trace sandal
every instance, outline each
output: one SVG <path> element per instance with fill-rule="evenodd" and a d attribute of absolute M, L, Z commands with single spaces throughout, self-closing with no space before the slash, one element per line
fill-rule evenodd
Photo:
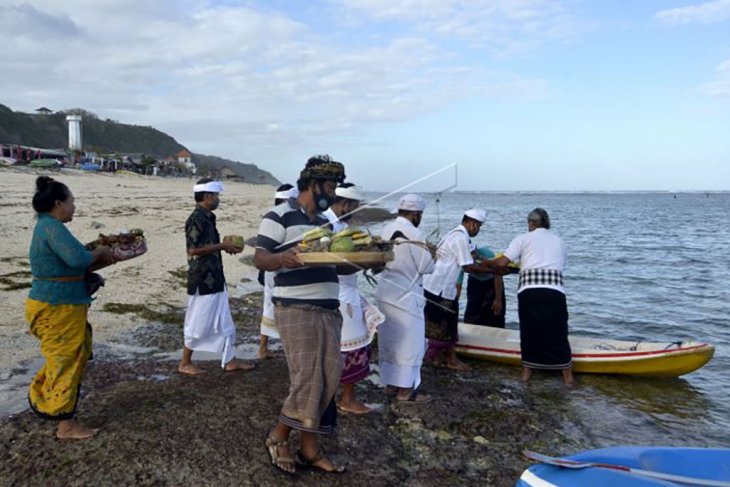
<path fill-rule="evenodd" d="M 413 389 L 408 397 L 404 398 L 400 396 L 396 396 L 396 400 L 401 403 L 425 404 L 431 402 L 433 399 L 433 397 L 426 394 L 422 394 L 418 389 Z"/>
<path fill-rule="evenodd" d="M 344 473 L 347 468 L 343 465 L 339 465 L 331 460 L 329 461 L 332 465 L 332 469 L 328 469 L 322 466 L 321 462 L 327 459 L 320 450 L 313 458 L 306 458 L 299 450 L 296 454 L 296 463 L 302 466 L 317 469 L 327 473 Z"/>
<path fill-rule="evenodd" d="M 271 459 L 271 463 L 279 469 L 289 474 L 294 474 L 296 470 L 295 466 L 296 460 L 289 455 L 279 455 L 279 447 L 287 447 L 288 449 L 289 444 L 288 440 L 276 441 L 273 437 L 269 436 L 265 441 L 266 448 Z M 291 470 L 283 467 L 291 465 Z"/>

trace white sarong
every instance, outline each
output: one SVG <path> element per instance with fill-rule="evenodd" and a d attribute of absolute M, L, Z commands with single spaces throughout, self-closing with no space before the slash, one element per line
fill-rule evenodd
<path fill-rule="evenodd" d="M 422 284 L 423 275 L 433 272 L 434 260 L 428 251 L 418 245 L 399 245 L 394 248 L 395 259 L 387 264 L 385 269 L 381 275 L 376 293 L 378 307 L 385 316 L 385 320 L 378 330 L 379 361 L 381 382 L 385 385 L 389 385 L 403 388 L 417 388 L 421 382 L 420 371 L 426 348 L 424 309 L 425 303 Z M 411 222 L 400 216 L 384 228 L 380 236 L 389 241 L 400 231 L 408 240 L 424 242 L 424 235 Z"/>
<path fill-rule="evenodd" d="M 380 311 L 369 303 L 365 298 L 361 296 L 357 288 L 357 274 L 344 276 L 339 276 L 340 284 L 339 298 L 340 302 L 340 310 L 343 320 L 341 335 L 341 352 L 348 352 L 357 350 L 371 343 L 379 325 L 384 321 L 384 317 Z"/>
<path fill-rule="evenodd" d="M 264 277 L 264 285 L 262 318 L 260 326 L 260 334 L 272 338 L 279 339 L 280 336 L 275 324 L 275 317 L 274 313 L 275 307 L 272 300 L 274 289 L 274 272 L 265 272 Z"/>
<path fill-rule="evenodd" d="M 421 382 L 421 366 L 426 350 L 427 343 L 425 337 L 425 322 L 423 314 L 415 315 L 411 310 L 407 310 L 386 302 L 380 301 L 378 305 L 385 316 L 385 320 L 378 330 L 379 363 L 381 383 L 402 388 L 417 388 Z"/>
<path fill-rule="evenodd" d="M 196 294 L 189 297 L 185 318 L 184 331 L 184 340 L 186 348 L 196 351 L 222 353 L 221 367 L 223 367 L 234 357 L 235 347 L 236 331 L 230 310 L 227 289 L 221 292 L 209 295 L 202 295 Z"/>

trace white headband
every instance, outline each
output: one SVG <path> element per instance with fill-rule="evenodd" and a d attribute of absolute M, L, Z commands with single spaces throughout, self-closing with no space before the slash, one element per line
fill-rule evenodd
<path fill-rule="evenodd" d="M 202 192 L 219 193 L 223 192 L 223 186 L 221 182 L 217 181 L 211 181 L 206 183 L 194 185 L 193 190 L 194 193 Z"/>
<path fill-rule="evenodd" d="M 288 190 L 278 191 L 275 194 L 275 199 L 283 199 L 296 198 L 299 196 L 299 192 L 297 188 L 295 187 Z"/>

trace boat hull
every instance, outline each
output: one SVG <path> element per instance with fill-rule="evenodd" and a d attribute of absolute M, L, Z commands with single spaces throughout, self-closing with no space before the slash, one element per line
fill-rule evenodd
<path fill-rule="evenodd" d="M 688 477 L 708 481 L 725 482 L 730 481 L 730 449 L 623 446 L 586 451 L 563 458 L 580 462 L 591 462 L 618 465 L 650 472 Z M 572 469 L 543 464 L 536 464 L 525 470 L 516 484 L 519 487 L 539 487 L 558 486 L 562 487 L 583 486 L 610 486 L 619 485 L 623 487 L 688 485 L 656 479 L 628 472 L 603 468 L 593 468 Z"/>
<path fill-rule="evenodd" d="M 658 377 L 677 377 L 698 369 L 707 363 L 714 354 L 714 345 L 696 342 L 685 342 L 649 343 L 583 338 L 570 336 L 573 361 L 573 371 L 579 373 L 612 374 Z M 477 359 L 517 366 L 521 365 L 519 338 L 519 331 L 498 329 L 460 323 L 459 328 L 459 340 L 456 351 L 461 355 Z"/>

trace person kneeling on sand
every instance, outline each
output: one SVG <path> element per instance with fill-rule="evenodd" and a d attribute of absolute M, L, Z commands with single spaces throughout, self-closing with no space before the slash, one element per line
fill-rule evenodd
<path fill-rule="evenodd" d="M 196 207 L 187 220 L 185 227 L 188 262 L 188 306 L 186 311 L 184 329 L 184 347 L 178 372 L 195 376 L 205 371 L 191 362 L 193 351 L 204 351 L 222 354 L 221 366 L 227 371 L 254 369 L 253 365 L 234 358 L 236 331 L 231 314 L 222 263 L 221 249 L 230 254 L 240 253 L 243 249 L 226 238 L 222 243 L 216 227 L 216 217 L 213 212 L 218 208 L 223 187 L 220 182 L 206 178 L 200 180 L 193 188 Z"/>

